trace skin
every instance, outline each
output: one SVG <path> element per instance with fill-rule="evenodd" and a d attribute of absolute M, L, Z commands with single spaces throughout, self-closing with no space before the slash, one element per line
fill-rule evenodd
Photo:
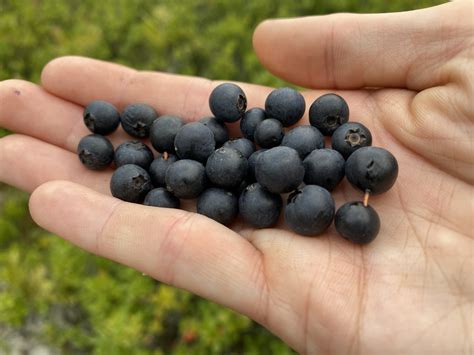
<path fill-rule="evenodd" d="M 400 354 L 473 353 L 473 301 L 474 297 L 473 214 L 474 151 L 473 146 L 474 48 L 473 1 L 457 1 L 433 8 L 405 13 L 363 15 L 343 14 L 262 22 L 255 31 L 254 44 L 257 55 L 272 73 L 309 89 L 303 93 L 308 105 L 321 94 L 334 91 L 346 99 L 351 109 L 351 119 L 369 127 L 373 134 L 373 145 L 388 148 L 398 159 L 401 174 L 392 190 L 369 201 L 383 220 L 380 234 L 372 244 L 363 247 L 355 246 L 337 236 L 333 226 L 319 238 L 306 238 L 287 231 L 282 223 L 275 229 L 254 230 L 237 222 L 231 230 L 195 213 L 129 204 L 110 197 L 108 187 L 111 171 L 91 172 L 82 167 L 74 152 L 81 137 L 89 133 L 82 123 L 82 108 L 93 99 L 106 99 L 121 109 L 131 102 L 146 102 L 160 108 L 162 114 L 176 114 L 192 121 L 210 114 L 206 104 L 210 91 L 221 82 L 154 72 L 139 72 L 117 65 L 85 58 L 66 57 L 53 60 L 43 69 L 41 86 L 18 80 L 0 82 L 0 125 L 17 133 L 0 140 L 0 181 L 31 192 L 30 213 L 39 225 L 91 252 L 133 267 L 163 282 L 183 288 L 245 314 L 265 326 L 299 352 L 311 354 L 379 354 L 388 352 Z M 249 97 L 249 107 L 262 107 L 271 88 L 239 83 Z M 345 180 L 333 193 L 337 208 L 347 201 L 363 199 Z M 121 130 L 111 136 L 115 145 L 127 138 Z M 229 125 L 235 136 L 239 124 Z"/>

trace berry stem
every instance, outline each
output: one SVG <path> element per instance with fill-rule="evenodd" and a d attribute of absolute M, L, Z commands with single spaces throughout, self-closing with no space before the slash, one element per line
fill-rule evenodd
<path fill-rule="evenodd" d="M 368 190 L 366 190 L 364 196 L 363 203 L 364 207 L 367 207 L 368 205 L 368 203 L 370 195 L 370 191 Z"/>
<path fill-rule="evenodd" d="M 169 155 L 168 152 L 165 151 L 163 154 L 163 158 L 165 161 L 168 160 Z"/>

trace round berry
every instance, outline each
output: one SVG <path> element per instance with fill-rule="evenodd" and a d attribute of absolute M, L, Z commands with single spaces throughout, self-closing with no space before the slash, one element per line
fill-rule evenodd
<path fill-rule="evenodd" d="M 179 160 L 170 165 L 166 172 L 165 179 L 167 189 L 175 195 L 176 197 L 184 199 L 192 199 L 198 197 L 205 188 L 206 186 L 206 177 L 204 165 L 196 161 L 187 159 Z"/>
<path fill-rule="evenodd" d="M 232 83 L 224 83 L 217 86 L 211 93 L 209 99 L 210 110 L 216 118 L 225 122 L 234 122 L 240 119 L 245 112 L 247 105 L 247 100 L 244 92 L 240 87 Z"/>
<path fill-rule="evenodd" d="M 274 226 L 278 221 L 282 206 L 282 197 L 278 194 L 272 193 L 265 189 L 259 183 L 254 183 L 247 186 L 241 194 L 239 200 L 239 209 L 242 219 L 247 223 L 256 228 L 268 228 Z"/>
<path fill-rule="evenodd" d="M 320 149 L 324 148 L 324 138 L 322 134 L 314 127 L 309 125 L 303 125 L 294 128 L 289 131 L 284 137 L 281 143 L 282 146 L 286 146 L 295 149 L 299 154 L 301 159 L 303 159 L 315 149 Z"/>
<path fill-rule="evenodd" d="M 149 167 L 154 158 L 153 154 L 149 147 L 142 142 L 136 141 L 129 141 L 121 144 L 116 148 L 115 153 L 115 163 L 116 167 L 128 164 L 132 164 L 140 166 L 145 169 Z"/>
<path fill-rule="evenodd" d="M 382 148 L 376 147 L 362 147 L 350 155 L 345 165 L 345 174 L 349 182 L 355 187 L 363 191 L 367 191 L 373 194 L 379 194 L 388 191 L 394 184 L 398 175 L 398 164 L 396 158 L 388 151 Z"/>
<path fill-rule="evenodd" d="M 264 110 L 260 108 L 253 108 L 247 111 L 246 111 L 243 117 L 240 122 L 240 129 L 244 137 L 254 142 L 254 134 L 257 127 L 266 117 L 266 114 Z"/>
<path fill-rule="evenodd" d="M 153 187 L 148 172 L 139 166 L 131 164 L 120 166 L 113 174 L 110 183 L 111 194 L 115 197 L 128 202 L 141 203 L 147 194 Z"/>
<path fill-rule="evenodd" d="M 361 202 L 355 201 L 353 202 L 349 202 L 340 207 L 337 211 L 335 217 L 335 226 L 338 233 L 344 238 L 356 244 L 366 244 L 375 239 L 380 229 L 380 220 L 376 211 L 370 206 L 366 206 Z"/>
<path fill-rule="evenodd" d="M 165 160 L 165 154 L 161 155 L 154 159 L 149 168 L 149 172 L 153 185 L 157 187 L 166 185 L 165 179 L 166 171 L 170 165 L 178 160 L 176 156 L 171 154 L 167 154 Z"/>
<path fill-rule="evenodd" d="M 132 104 L 127 106 L 126 106 L 121 116 L 121 120 L 122 128 L 130 135 L 137 138 L 145 138 L 149 136 L 151 126 L 154 121 L 158 116 L 157 112 L 150 106 L 146 104 Z"/>
<path fill-rule="evenodd" d="M 322 96 L 315 100 L 311 106 L 309 112 L 309 118 L 311 125 L 317 128 L 324 136 L 331 136 L 336 129 L 341 125 L 347 122 L 349 118 L 349 108 L 345 100 L 337 94 L 330 93 Z"/>
<path fill-rule="evenodd" d="M 227 141 L 222 147 L 233 148 L 237 150 L 242 153 L 245 158 L 248 159 L 252 153 L 256 150 L 255 144 L 251 141 L 249 139 L 243 138 L 239 138 L 235 139 L 232 139 Z"/>
<path fill-rule="evenodd" d="M 118 127 L 120 123 L 120 114 L 115 106 L 105 101 L 97 100 L 93 101 L 86 106 L 84 110 L 83 115 L 84 122 L 87 128 L 93 133 L 103 135 L 107 135 L 115 131 Z"/>
<path fill-rule="evenodd" d="M 320 149 L 315 150 L 304 159 L 303 163 L 305 170 L 304 182 L 308 185 L 317 185 L 323 187 L 328 190 L 331 191 L 338 185 L 343 178 L 345 173 L 345 160 L 337 151 L 330 149 Z"/>
<path fill-rule="evenodd" d="M 164 115 L 166 116 L 161 116 L 155 120 L 151 126 L 150 131 L 150 141 L 155 150 L 159 152 L 164 152 L 175 153 L 174 144 L 175 137 L 179 130 L 184 124 L 183 120 L 180 117 L 168 115 Z"/>
<path fill-rule="evenodd" d="M 319 186 L 311 185 L 307 185 L 301 190 L 297 190 L 289 196 L 285 210 L 285 221 L 289 228 L 299 234 L 307 236 L 314 236 L 319 235 L 325 231 L 329 226 L 333 219 L 335 211 L 335 206 L 334 201 L 330 193 L 325 189 Z"/>
<path fill-rule="evenodd" d="M 114 148 L 110 141 L 106 138 L 100 135 L 95 134 L 91 134 L 82 138 L 78 144 L 77 153 L 82 164 L 89 169 L 94 170 L 99 170 L 107 168 L 114 159 Z"/>
<path fill-rule="evenodd" d="M 270 118 L 264 120 L 257 126 L 254 137 L 255 138 L 255 142 L 263 148 L 271 148 L 280 145 L 281 142 L 284 136 L 283 126 L 282 126 L 281 122 L 275 119 Z"/>
<path fill-rule="evenodd" d="M 372 136 L 368 128 L 360 123 L 354 122 L 348 122 L 338 127 L 334 132 L 331 140 L 332 148 L 336 150 L 346 159 L 356 150 L 362 147 L 367 146 L 371 146 L 372 142 Z"/>
<path fill-rule="evenodd" d="M 171 208 L 180 209 L 180 200 L 171 193 L 161 186 L 160 188 L 156 188 L 151 190 L 146 196 L 144 200 L 144 205 L 158 207 L 167 208 Z"/>
<path fill-rule="evenodd" d="M 302 118 L 305 111 L 306 106 L 304 98 L 299 92 L 291 88 L 286 87 L 273 90 L 266 99 L 265 104 L 265 110 L 268 117 L 274 118 L 280 121 L 284 127 L 287 127 L 295 124 Z"/>
<path fill-rule="evenodd" d="M 229 138 L 229 134 L 228 129 L 225 123 L 216 119 L 217 118 L 210 116 L 212 117 L 206 117 L 202 119 L 199 121 L 209 128 L 210 128 L 214 135 L 215 140 L 216 144 L 216 147 L 221 147 Z"/>
<path fill-rule="evenodd" d="M 261 154 L 256 163 L 255 173 L 257 181 L 265 188 L 274 193 L 282 193 L 289 192 L 295 189 L 303 182 L 304 174 L 304 169 L 303 164 L 296 150 L 288 147 L 279 146 L 268 150 Z"/>
<path fill-rule="evenodd" d="M 181 127 L 176 135 L 174 142 L 176 154 L 181 159 L 191 159 L 203 163 L 205 163 L 207 159 L 215 150 L 215 142 L 214 135 L 210 129 L 200 122 L 195 122 L 191 123 L 188 123 Z"/>
<path fill-rule="evenodd" d="M 208 159 L 206 165 L 206 173 L 209 180 L 216 186 L 226 188 L 234 188 L 240 185 L 241 183 L 247 175 L 248 167 L 248 163 L 244 156 L 240 152 L 233 148 L 221 147 L 214 152 Z"/>
<path fill-rule="evenodd" d="M 197 203 L 197 212 L 210 218 L 224 225 L 230 225 L 235 219 L 238 213 L 238 199 L 232 192 L 219 188 L 207 188 L 199 197 Z"/>

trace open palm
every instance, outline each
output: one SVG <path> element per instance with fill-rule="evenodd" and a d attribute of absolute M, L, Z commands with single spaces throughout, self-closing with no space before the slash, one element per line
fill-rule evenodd
<path fill-rule="evenodd" d="M 254 42 L 257 53 L 267 68 L 284 79 L 314 89 L 304 92 L 308 104 L 327 91 L 335 91 L 349 102 L 352 120 L 362 122 L 372 130 L 374 145 L 388 148 L 398 159 L 400 171 L 397 183 L 388 193 L 372 197 L 371 203 L 381 216 L 382 227 L 378 238 L 369 246 L 357 247 L 340 238 L 332 226 L 323 237 L 314 238 L 302 237 L 288 231 L 282 223 L 275 229 L 254 230 L 236 222 L 232 231 L 203 216 L 190 212 L 133 205 L 109 196 L 109 181 L 112 171 L 90 172 L 81 165 L 75 153 L 79 140 L 88 133 L 82 122 L 82 107 L 94 99 L 108 100 L 121 108 L 131 102 L 147 102 L 163 114 L 176 114 L 193 121 L 208 114 L 208 94 L 217 83 L 203 79 L 151 72 L 139 72 L 117 65 L 80 57 L 67 57 L 54 60 L 44 68 L 41 86 L 17 80 L 0 82 L 0 125 L 17 133 L 0 140 L 0 180 L 33 193 L 30 202 L 31 214 L 38 224 L 85 249 L 138 269 L 162 281 L 188 290 L 245 314 L 264 325 L 298 351 L 305 353 L 428 353 L 471 352 L 473 347 L 472 320 L 474 292 L 473 265 L 473 213 L 474 149 L 472 145 L 474 76 L 474 28 L 472 23 L 473 1 L 456 1 L 435 8 L 400 14 L 357 15 L 346 14 L 264 22 L 256 31 Z M 270 88 L 241 83 L 251 106 L 262 106 Z M 362 198 L 345 180 L 333 195 L 337 205 Z M 122 131 L 111 136 L 115 145 L 127 138 Z M 231 132 L 237 134 L 238 126 L 231 125 Z"/>

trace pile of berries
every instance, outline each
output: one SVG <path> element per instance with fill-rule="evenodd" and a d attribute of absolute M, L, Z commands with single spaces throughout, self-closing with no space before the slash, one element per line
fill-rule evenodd
<path fill-rule="evenodd" d="M 114 161 L 116 169 L 111 178 L 110 187 L 112 195 L 124 201 L 166 208 L 180 208 L 180 199 L 197 199 L 197 212 L 226 225 L 231 225 L 239 214 L 244 222 L 256 228 L 268 228 L 277 224 L 283 205 L 282 194 L 289 193 L 283 218 L 290 229 L 301 235 L 314 236 L 323 233 L 334 220 L 336 229 L 342 237 L 362 245 L 373 240 L 380 230 L 380 219 L 376 212 L 368 203 L 369 194 L 379 194 L 391 189 L 397 177 L 398 165 L 394 156 L 384 148 L 371 147 L 372 137 L 369 129 L 360 123 L 348 122 L 349 108 L 345 100 L 336 94 L 326 94 L 316 99 L 309 109 L 310 125 L 302 125 L 286 130 L 301 119 L 305 111 L 305 100 L 299 92 L 290 88 L 280 88 L 271 92 L 265 101 L 265 109 L 255 108 L 246 111 L 247 101 L 245 94 L 239 86 L 225 82 L 214 89 L 209 98 L 210 109 L 214 116 L 204 118 L 197 122 L 186 123 L 179 117 L 168 115 L 159 116 L 153 108 L 145 104 L 130 104 L 120 114 L 113 105 L 104 101 L 93 101 L 84 109 L 84 123 L 93 134 L 84 137 L 79 143 L 78 154 L 81 161 L 87 168 L 95 170 L 108 168 Z M 355 187 L 364 193 L 363 201 L 348 202 L 335 211 L 335 203 L 330 193 L 345 177 Z M 155 157 L 151 149 L 141 141 L 135 140 L 122 143 L 115 149 L 105 136 L 115 131 L 120 124 L 130 136 L 141 139 L 149 138 L 150 143 L 159 154 Z M 243 137 L 230 139 L 226 123 L 239 121 Z M 332 136 L 331 149 L 325 148 L 324 136 Z"/>

